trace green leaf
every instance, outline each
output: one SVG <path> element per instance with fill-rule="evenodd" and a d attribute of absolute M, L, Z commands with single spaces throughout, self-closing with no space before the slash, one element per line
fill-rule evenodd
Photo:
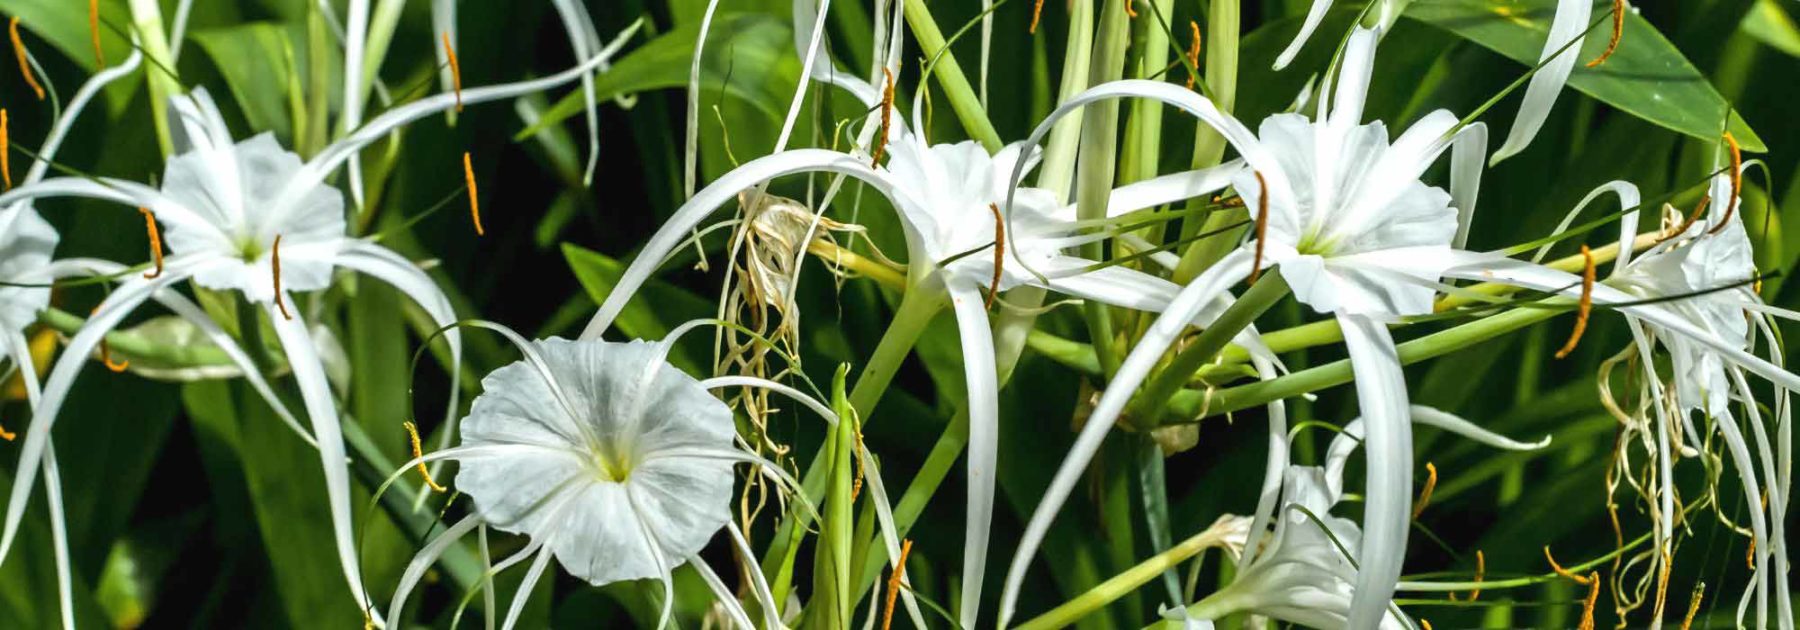
<path fill-rule="evenodd" d="M 620 313 L 614 325 L 626 337 L 637 339 L 661 339 L 676 325 L 690 320 L 713 317 L 713 308 L 710 302 L 676 286 L 653 279 L 645 285 Z M 563 251 L 576 277 L 596 304 L 602 303 L 612 292 L 625 267 L 620 261 L 577 245 L 564 243 Z M 677 346 L 670 356 L 671 362 L 682 370 L 692 372 L 700 365 L 683 347 Z"/>
<path fill-rule="evenodd" d="M 1800 57 L 1800 29 L 1785 8 L 1776 0 L 1759 0 L 1741 22 L 1743 32 L 1771 47 L 1795 57 Z"/>
<path fill-rule="evenodd" d="M 47 40 L 52 46 L 80 67 L 91 72 L 100 69 L 94 54 L 92 32 L 90 28 L 88 3 L 56 0 L 0 0 L 0 12 L 19 19 L 21 28 Z M 98 4 L 101 47 L 107 62 L 114 65 L 128 58 L 131 49 L 129 41 L 112 29 L 109 24 L 124 29 L 130 29 L 131 19 L 124 0 L 101 0 Z M 141 81 L 122 81 L 104 91 L 109 109 L 116 115 L 127 105 Z M 42 50 L 33 50 L 40 63 L 47 63 Z M 73 93 L 74 87 L 62 86 L 61 91 L 65 97 Z"/>
<path fill-rule="evenodd" d="M 294 72 L 291 55 L 292 48 L 286 27 L 266 22 L 255 22 L 238 26 L 194 32 L 190 36 L 211 58 L 225 80 L 251 128 L 258 131 L 271 131 L 286 142 L 292 140 L 291 113 L 288 108 L 287 87 L 289 78 Z"/>
<path fill-rule="evenodd" d="M 1628 12 L 1619 46 L 1607 61 L 1594 69 L 1577 65 L 1568 82 L 1571 87 L 1612 106 L 1667 129 L 1709 141 L 1716 140 L 1731 105 L 1665 36 L 1638 14 Z M 1422 0 L 1409 6 L 1407 17 L 1444 29 L 1523 64 L 1535 65 L 1548 35 L 1549 24 L 1554 8 L 1553 0 L 1521 0 L 1499 4 L 1482 0 Z M 1762 152 L 1768 149 L 1746 123 L 1733 114 L 1730 129 L 1745 151 Z M 1579 56 L 1584 60 L 1596 59 L 1608 44 L 1608 25 L 1603 24 L 1586 38 Z"/>

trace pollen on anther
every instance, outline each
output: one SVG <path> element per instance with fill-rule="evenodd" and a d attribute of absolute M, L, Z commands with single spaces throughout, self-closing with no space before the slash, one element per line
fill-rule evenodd
<path fill-rule="evenodd" d="M 1725 213 L 1718 224 L 1711 229 L 1708 233 L 1717 233 L 1728 225 L 1736 210 L 1739 202 L 1742 188 L 1742 157 L 1741 148 L 1735 137 L 1727 130 L 1723 135 L 1723 139 L 1728 146 L 1730 161 L 1730 170 L 1731 196 L 1727 203 Z"/>
<path fill-rule="evenodd" d="M 130 364 L 129 360 L 119 361 L 115 362 L 112 357 L 110 349 L 110 344 L 102 337 L 99 347 L 102 363 L 108 370 L 117 373 L 121 373 L 128 369 Z M 89 314 L 98 313 L 98 307 Z"/>
<path fill-rule="evenodd" d="M 984 308 L 991 309 L 999 291 L 1005 250 L 1005 221 L 996 203 L 989 204 L 995 223 L 995 231 L 993 271 L 988 293 Z"/>
<path fill-rule="evenodd" d="M 450 39 L 449 33 L 442 33 L 442 41 L 451 74 L 453 91 L 455 96 L 456 104 L 455 110 L 460 113 L 463 108 L 461 89 L 462 85 L 459 62 Z"/>
<path fill-rule="evenodd" d="M 402 424 L 408 434 L 414 459 L 419 460 L 416 467 L 425 482 L 433 491 L 441 493 L 446 492 L 447 488 L 437 483 L 433 478 L 428 468 L 422 460 L 424 455 L 422 449 L 421 439 L 415 424 L 407 420 Z"/>
<path fill-rule="evenodd" d="M 9 126 L 6 109 L 0 107 L 0 177 L 3 177 L 5 188 L 10 190 L 12 186 L 12 180 L 10 174 L 10 149 Z"/>
<path fill-rule="evenodd" d="M 1616 51 L 1622 39 L 1624 19 L 1626 8 L 1624 0 L 1614 0 L 1612 15 L 1613 25 L 1611 37 L 1605 50 L 1595 59 L 1586 63 L 1585 67 L 1592 68 L 1604 63 Z"/>
<path fill-rule="evenodd" d="M 1259 171 L 1252 171 L 1258 182 L 1259 187 L 1258 208 L 1255 227 L 1256 245 L 1252 269 L 1248 280 L 1253 284 L 1259 278 L 1261 270 L 1266 238 L 1268 211 L 1268 187 L 1263 174 Z"/>
<path fill-rule="evenodd" d="M 38 81 L 30 66 L 28 54 L 19 32 L 19 18 L 15 16 L 10 20 L 9 29 L 10 37 L 21 73 L 29 86 L 34 92 L 38 100 L 43 101 L 46 95 L 45 90 Z"/>
<path fill-rule="evenodd" d="M 1429 503 L 1438 481 L 1438 473 L 1433 462 L 1427 462 L 1425 466 L 1428 475 L 1427 479 L 1418 496 L 1413 509 L 1412 518 L 1416 520 L 1422 513 Z"/>
<path fill-rule="evenodd" d="M 284 319 L 289 320 L 293 318 L 287 307 L 281 286 L 280 255 L 280 249 L 281 235 L 276 235 L 271 248 L 271 262 L 274 292 L 274 300 Z"/>
<path fill-rule="evenodd" d="M 883 617 L 882 630 L 890 630 L 897 595 L 903 578 L 906 564 L 912 545 L 910 538 L 902 541 L 901 549 L 894 568 L 888 580 L 888 590 L 885 603 L 885 611 Z"/>
<path fill-rule="evenodd" d="M 99 19 L 99 0 L 89 0 L 89 19 L 90 35 L 97 64 L 100 67 L 106 67 L 106 62 L 100 40 Z"/>
<path fill-rule="evenodd" d="M 1690 629 L 1704 598 L 1705 591 L 1703 583 L 1696 585 L 1690 604 L 1682 623 L 1681 630 L 1688 630 Z"/>
<path fill-rule="evenodd" d="M 1028 34 L 1034 34 L 1040 21 L 1044 0 L 1036 0 L 1033 6 L 1031 20 L 1028 30 Z"/>
<path fill-rule="evenodd" d="M 1133 6 L 1133 0 L 1126 0 L 1123 4 L 1124 10 L 1128 17 L 1134 19 L 1138 17 L 1138 14 Z"/>
<path fill-rule="evenodd" d="M 1584 259 L 1584 267 L 1582 288 L 1580 300 L 1578 304 L 1576 323 L 1568 340 L 1555 354 L 1556 359 L 1563 359 L 1575 350 L 1586 329 L 1591 313 L 1593 288 L 1596 281 L 1596 270 L 1595 259 L 1589 247 L 1582 245 L 1582 255 Z"/>
<path fill-rule="evenodd" d="M 891 119 L 893 108 L 895 85 L 891 71 L 884 67 L 884 90 L 881 105 L 881 116 L 879 130 L 872 153 L 871 166 L 878 166 L 890 137 Z"/>
<path fill-rule="evenodd" d="M 1190 71 L 1185 85 L 1187 89 L 1192 90 L 1196 83 L 1202 44 L 1201 32 L 1196 21 L 1190 19 L 1190 44 L 1186 54 Z"/>
<path fill-rule="evenodd" d="M 1583 610 L 1581 619 L 1578 625 L 1578 630 L 1594 630 L 1595 626 L 1594 616 L 1601 584 L 1598 572 L 1592 572 L 1587 578 L 1586 584 L 1589 589 L 1583 604 Z"/>
<path fill-rule="evenodd" d="M 4 426 L 0 424 L 0 440 L 4 440 L 9 442 L 16 440 L 17 434 L 6 430 Z"/>
<path fill-rule="evenodd" d="M 139 211 L 144 217 L 154 267 L 152 271 L 143 274 L 144 279 L 154 279 L 161 276 L 164 270 L 164 256 L 159 231 L 154 214 L 146 208 L 140 207 Z"/>
<path fill-rule="evenodd" d="M 463 155 L 463 163 L 471 215 L 474 228 L 478 236 L 483 236 L 485 232 L 481 220 L 478 196 L 478 188 L 472 167 L 471 154 L 465 151 Z"/>

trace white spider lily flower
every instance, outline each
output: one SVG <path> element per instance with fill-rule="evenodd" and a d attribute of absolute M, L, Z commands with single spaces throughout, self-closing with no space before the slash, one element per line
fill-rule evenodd
<path fill-rule="evenodd" d="M 1752 510 L 1751 527 L 1762 560 L 1739 608 L 1740 621 L 1754 595 L 1759 627 L 1767 615 L 1768 582 L 1775 582 L 1778 626 L 1792 627 L 1791 605 L 1786 594 L 1785 513 L 1792 450 L 1787 447 L 1788 392 L 1800 390 L 1800 376 L 1781 367 L 1782 353 L 1770 317 L 1800 319 L 1800 313 L 1765 305 L 1749 285 L 1756 277 L 1750 241 L 1737 211 L 1743 201 L 1734 194 L 1731 173 L 1712 178 L 1706 219 L 1689 222 L 1634 258 L 1631 251 L 1636 236 L 1637 212 L 1627 213 L 1621 222 L 1620 253 L 1611 276 L 1592 285 L 1592 304 L 1619 310 L 1630 327 L 1654 411 L 1659 482 L 1655 498 L 1662 514 L 1674 514 L 1674 445 L 1678 440 L 1669 435 L 1678 422 L 1696 439 L 1705 439 L 1691 424 L 1690 415 L 1696 412 L 1712 419 L 1731 454 L 1749 505 L 1761 505 L 1763 488 L 1769 491 L 1769 510 Z M 1563 271 L 1488 254 L 1457 253 L 1462 262 L 1444 272 L 1447 277 L 1499 282 L 1571 297 L 1581 296 L 1583 278 Z M 1772 384 L 1781 403 L 1777 407 L 1777 435 L 1772 442 L 1746 374 L 1758 375 Z M 1670 352 L 1675 393 L 1673 410 L 1664 405 L 1664 384 L 1650 359 L 1657 344 Z M 1730 408 L 1731 401 L 1742 403 L 1756 448 L 1755 456 Z M 1655 531 L 1659 549 L 1669 545 L 1676 533 L 1670 518 L 1663 518 Z M 1770 360 L 1751 353 L 1753 331 L 1769 346 Z M 1629 188 L 1627 208 L 1635 206 L 1636 190 Z"/>
<path fill-rule="evenodd" d="M 546 339 L 529 342 L 499 325 L 477 324 L 502 333 L 522 350 L 524 358 L 490 373 L 461 426 L 462 444 L 409 462 L 397 475 L 427 461 L 449 459 L 460 463 L 454 485 L 473 500 L 474 512 L 420 552 L 406 570 L 388 609 L 397 616 L 428 568 L 452 542 L 480 525 L 529 538 L 524 550 L 495 566 L 495 572 L 536 555 L 502 625 L 513 628 L 530 591 L 553 557 L 566 572 L 597 587 L 625 580 L 656 579 L 665 585 L 661 624 L 667 624 L 674 600 L 671 571 L 686 563 L 696 568 L 739 627 L 754 628 L 735 595 L 697 555 L 720 530 L 729 530 L 735 545 L 748 557 L 754 557 L 731 516 L 735 464 L 752 464 L 794 490 L 799 483 L 775 464 L 735 446 L 737 437 L 732 410 L 710 391 L 730 387 L 759 387 L 790 397 L 833 425 L 839 419 L 824 403 L 791 387 L 759 378 L 728 376 L 698 381 L 665 361 L 675 339 L 707 321 L 684 324 L 662 342 Z M 898 538 L 877 469 L 866 472 L 890 555 L 899 557 Z M 759 599 L 767 627 L 781 627 L 768 585 L 758 571 L 751 571 L 751 592 Z M 923 620 L 908 596 L 915 623 Z"/>
<path fill-rule="evenodd" d="M 1384 609 L 1400 572 L 1400 554 L 1406 540 L 1411 469 L 1411 433 L 1406 421 L 1407 392 L 1393 342 L 1383 322 L 1431 311 L 1434 289 L 1417 283 L 1437 280 L 1443 269 L 1457 263 L 1451 254 L 1461 240 L 1479 188 L 1480 157 L 1485 151 L 1486 129 L 1478 124 L 1458 128 L 1457 117 L 1444 110 L 1432 111 L 1390 143 L 1384 124 L 1360 122 L 1373 64 L 1378 31 L 1357 28 L 1347 43 L 1330 107 L 1321 102 L 1318 121 L 1283 113 L 1264 120 L 1259 137 L 1194 92 L 1159 81 L 1118 81 L 1095 87 L 1061 106 L 1034 131 L 1029 143 L 1039 141 L 1059 117 L 1093 101 L 1125 97 L 1152 98 L 1180 108 L 1218 130 L 1244 157 L 1232 181 L 1253 221 L 1266 206 L 1264 237 L 1227 256 L 1187 285 L 1124 361 L 1027 526 L 1002 597 L 1002 619 L 1007 619 L 1038 543 L 1112 425 L 1147 375 L 1195 316 L 1259 266 L 1279 269 L 1298 300 L 1338 319 L 1345 334 L 1364 416 L 1370 418 L 1370 456 L 1393 464 L 1370 469 L 1361 556 L 1373 559 L 1360 565 L 1355 592 L 1360 601 L 1350 618 L 1352 627 L 1371 627 Z M 1420 182 L 1423 172 L 1453 145 L 1450 193 Z M 1285 451 L 1273 451 L 1265 489 L 1275 487 Z M 1272 417 L 1271 444 L 1278 449 L 1277 424 Z"/>
<path fill-rule="evenodd" d="M 359 602 L 365 601 L 354 542 L 346 457 L 334 399 L 305 322 L 289 293 L 325 289 L 337 267 L 361 272 L 387 282 L 414 300 L 441 326 L 456 321 L 449 302 L 421 270 L 397 254 L 366 239 L 351 238 L 345 233 L 343 193 L 324 184 L 324 178 L 352 157 L 358 149 L 408 123 L 456 106 L 458 96 L 443 93 L 389 110 L 304 163 L 265 134 L 234 144 L 223 120 L 204 89 L 172 99 L 178 154 L 169 160 L 160 190 L 129 181 L 106 178 L 54 178 L 0 193 L 0 206 L 47 197 L 86 197 L 149 209 L 163 226 L 172 254 L 159 275 L 127 277 L 100 305 L 50 373 L 42 402 L 26 436 L 9 502 L 0 554 L 11 545 L 59 410 L 91 352 L 130 312 L 165 289 L 190 278 L 205 288 L 240 291 L 269 315 L 301 390 L 325 474 L 335 536 L 345 577 Z M 476 103 L 509 98 L 570 82 L 599 65 L 632 35 L 635 25 L 606 50 L 578 67 L 541 79 L 462 91 L 461 103 Z M 447 333 L 454 363 L 460 363 L 460 336 L 454 330 Z M 457 387 L 451 386 L 450 415 L 455 417 Z"/>
<path fill-rule="evenodd" d="M 1265 548 L 1253 551 L 1232 583 L 1186 609 L 1187 614 L 1200 619 L 1216 619 L 1229 614 L 1247 612 L 1297 624 L 1319 628 L 1353 627 L 1346 622 L 1353 609 L 1361 533 L 1355 522 L 1329 513 L 1343 497 L 1343 470 L 1365 435 L 1366 425 L 1359 419 L 1349 422 L 1331 442 L 1323 466 L 1290 466 L 1284 469 L 1282 507 L 1274 525 L 1275 532 Z M 1414 406 L 1407 410 L 1412 422 L 1436 427 L 1496 448 L 1519 451 L 1541 448 L 1551 443 L 1548 436 L 1536 443 L 1523 443 L 1488 431 L 1460 417 L 1430 407 Z M 1376 627 L 1393 630 L 1412 627 L 1398 610 L 1390 607 Z"/>

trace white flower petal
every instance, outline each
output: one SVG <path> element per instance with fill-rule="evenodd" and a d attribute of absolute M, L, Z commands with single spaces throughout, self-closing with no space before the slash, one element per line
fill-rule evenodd
<path fill-rule="evenodd" d="M 1547 119 L 1557 97 L 1562 90 L 1580 54 L 1592 7 L 1587 0 L 1559 0 L 1544 48 L 1539 59 L 1541 66 L 1528 85 L 1516 119 L 1503 145 L 1490 160 L 1490 164 L 1495 164 L 1524 150 L 1531 142 Z"/>
<path fill-rule="evenodd" d="M 997 476 L 997 457 L 999 434 L 997 378 L 992 335 L 982 297 L 975 289 L 966 286 L 950 285 L 950 298 L 960 333 L 969 415 L 967 516 L 960 607 L 960 625 L 967 628 L 976 627 L 984 578 Z"/>
<path fill-rule="evenodd" d="M 1394 344 L 1384 325 L 1366 317 L 1342 314 L 1338 317 L 1355 376 L 1357 395 L 1369 432 L 1364 442 L 1369 461 L 1380 464 L 1368 466 L 1362 541 L 1357 574 L 1353 584 L 1354 594 L 1347 621 L 1348 628 L 1375 627 L 1385 616 L 1402 568 L 1410 518 L 1410 490 L 1412 479 L 1412 450 L 1406 385 Z"/>
<path fill-rule="evenodd" d="M 455 433 L 455 419 L 460 410 L 462 349 L 461 331 L 452 325 L 457 321 L 454 310 L 447 297 L 423 271 L 393 251 L 366 241 L 356 241 L 349 244 L 341 255 L 336 259 L 334 264 L 370 275 L 398 289 L 428 314 L 436 325 L 444 329 L 442 334 L 451 352 L 449 368 L 451 375 L 446 413 L 446 430 L 442 431 L 438 448 L 448 447 Z"/>
<path fill-rule="evenodd" d="M 1458 249 L 1465 249 L 1477 202 L 1488 141 L 1488 135 L 1485 123 L 1475 122 L 1456 132 L 1452 145 L 1452 154 L 1450 172 L 1450 186 L 1451 206 L 1457 210 L 1457 230 L 1451 246 Z"/>
<path fill-rule="evenodd" d="M 552 0 L 552 4 L 562 21 L 576 59 L 584 60 L 589 58 L 591 47 L 598 37 L 584 5 L 573 0 Z M 584 183 L 590 184 L 597 164 L 599 137 L 599 124 L 597 110 L 597 102 L 592 73 L 585 73 L 581 78 L 586 120 L 588 131 L 588 156 L 584 173 Z M 604 62 L 599 69 L 606 70 Z"/>
<path fill-rule="evenodd" d="M 1117 216 L 1135 211 L 1183 201 L 1219 191 L 1231 184 L 1233 175 L 1244 168 L 1243 161 L 1235 159 L 1216 166 L 1165 175 L 1119 187 L 1112 191 L 1107 207 L 1109 216 Z"/>
<path fill-rule="evenodd" d="M 1313 0 L 1311 5 L 1299 31 L 1293 40 L 1278 56 L 1273 65 L 1273 69 L 1279 71 L 1285 69 L 1293 60 L 1321 23 L 1331 7 L 1332 0 Z"/>
<path fill-rule="evenodd" d="M 478 516 L 472 514 L 459 520 L 447 528 L 435 538 L 428 542 L 417 552 L 404 569 L 388 608 L 388 618 L 398 624 L 401 619 L 406 601 L 414 588 L 420 583 L 429 569 L 450 547 L 482 522 Z"/>

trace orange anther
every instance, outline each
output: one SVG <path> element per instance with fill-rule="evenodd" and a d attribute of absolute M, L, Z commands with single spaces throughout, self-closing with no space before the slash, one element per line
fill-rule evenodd
<path fill-rule="evenodd" d="M 1614 0 L 1612 16 L 1613 20 L 1613 30 L 1607 47 L 1600 56 L 1587 63 L 1586 67 L 1592 68 L 1604 63 L 1616 50 L 1622 37 L 1623 26 L 1626 7 L 1624 0 Z"/>
<path fill-rule="evenodd" d="M 46 95 L 44 88 L 39 84 L 29 63 L 28 54 L 19 33 L 19 18 L 15 16 L 10 21 L 9 27 L 11 40 L 21 72 L 27 83 L 34 91 L 38 100 L 43 101 Z"/>
<path fill-rule="evenodd" d="M 1428 505 L 1438 480 L 1437 470 L 1433 462 L 1427 462 L 1425 466 L 1428 473 L 1428 477 L 1415 502 L 1412 518 L 1416 520 Z"/>
<path fill-rule="evenodd" d="M 1268 188 L 1264 176 L 1258 171 L 1253 171 L 1260 187 L 1255 232 L 1256 245 L 1252 269 L 1248 280 L 1253 283 L 1259 278 L 1264 251 L 1267 224 L 1268 206 Z"/>
<path fill-rule="evenodd" d="M 89 18 L 90 34 L 97 65 L 104 68 L 106 63 L 100 40 L 99 19 L 99 7 L 98 0 L 89 0 Z"/>
<path fill-rule="evenodd" d="M 904 574 L 906 563 L 912 544 L 911 539 L 905 539 L 902 544 L 900 554 L 894 569 L 891 573 L 888 582 L 888 590 L 885 603 L 885 611 L 883 617 L 882 630 L 890 630 L 896 599 Z"/>
<path fill-rule="evenodd" d="M 1681 630 L 1690 630 L 1692 623 L 1695 618 L 1704 598 L 1704 585 L 1702 584 L 1696 587 L 1687 612 L 1681 626 Z"/>
<path fill-rule="evenodd" d="M 459 62 L 449 37 L 449 33 L 442 33 L 442 41 L 451 73 L 453 90 L 456 101 L 456 111 L 460 113 L 463 108 L 461 90 L 462 82 L 460 76 Z"/>
<path fill-rule="evenodd" d="M 1421 618 L 1418 620 L 1423 630 L 1433 630 L 1432 624 L 1427 620 Z"/>
<path fill-rule="evenodd" d="M 1044 2 L 1044 0 L 1036 0 L 1033 7 L 1030 25 L 1027 32 L 1034 35 L 1039 23 Z"/>
<path fill-rule="evenodd" d="M 0 108 L 0 177 L 3 177 L 5 188 L 10 190 L 12 186 L 12 180 L 10 174 L 10 142 L 8 128 L 7 112 L 4 108 Z"/>
<path fill-rule="evenodd" d="M 436 492 L 442 493 L 448 490 L 435 481 L 422 459 L 423 454 L 420 436 L 414 422 L 403 422 L 403 426 L 408 434 L 414 459 L 419 460 L 416 467 L 427 485 Z"/>
<path fill-rule="evenodd" d="M 1481 550 L 1477 550 L 1477 569 L 1474 578 L 1474 583 L 1479 584 L 1483 581 L 1485 574 L 1485 558 L 1484 554 Z M 1477 600 L 1481 592 L 1480 588 L 1478 587 L 1470 592 L 1468 601 L 1473 602 Z"/>
<path fill-rule="evenodd" d="M 6 430 L 3 425 L 0 425 L 0 440 L 10 441 L 14 441 L 17 437 L 15 433 Z"/>
<path fill-rule="evenodd" d="M 154 265 L 153 271 L 143 274 L 144 279 L 154 279 L 162 275 L 164 268 L 164 256 L 161 244 L 160 235 L 154 214 L 146 208 L 140 207 L 139 209 L 144 218 Z"/>
<path fill-rule="evenodd" d="M 1569 571 L 1562 567 L 1554 558 L 1551 553 L 1550 549 L 1547 545 L 1543 548 L 1545 557 L 1550 565 L 1554 573 L 1560 576 L 1571 580 L 1581 585 L 1588 585 L 1590 582 L 1590 578 L 1585 578 Z"/>
<path fill-rule="evenodd" d="M 276 235 L 271 250 L 271 261 L 274 291 L 274 300 L 285 320 L 293 320 L 292 316 L 287 307 L 281 286 L 281 277 L 279 247 L 281 240 L 281 235 Z"/>
<path fill-rule="evenodd" d="M 1555 354 L 1556 359 L 1563 359 L 1574 351 L 1585 331 L 1590 317 L 1592 305 L 1592 293 L 1596 278 L 1596 269 L 1594 256 L 1588 246 L 1582 245 L 1582 253 L 1585 262 L 1581 297 L 1578 305 L 1577 318 L 1574 328 L 1567 342 Z"/>
<path fill-rule="evenodd" d="M 881 105 L 881 115 L 879 131 L 872 153 L 871 167 L 878 166 L 889 140 L 895 89 L 894 79 L 891 72 L 884 66 L 884 90 Z"/>
<path fill-rule="evenodd" d="M 1129 18 L 1135 19 L 1138 15 L 1132 5 L 1134 0 L 1125 0 L 1123 7 L 1125 12 Z"/>
<path fill-rule="evenodd" d="M 984 307 L 991 309 L 999 291 L 1005 250 L 1005 223 L 997 204 L 989 203 L 995 223 L 995 241 L 992 277 L 987 298 Z"/>
<path fill-rule="evenodd" d="M 1190 20 L 1190 31 L 1191 41 L 1186 55 L 1190 69 L 1186 84 L 1186 88 L 1190 90 L 1194 88 L 1199 67 L 1202 42 L 1201 32 L 1196 21 Z"/>
<path fill-rule="evenodd" d="M 479 237 L 485 234 L 481 221 L 479 208 L 477 183 L 473 172 L 470 152 L 465 152 L 462 159 L 465 172 L 465 177 L 472 219 L 476 233 Z"/>
<path fill-rule="evenodd" d="M 1722 136 L 1729 149 L 1730 165 L 1731 196 L 1727 204 L 1725 215 L 1718 224 L 1711 229 L 1708 233 L 1717 233 L 1728 225 L 1740 201 L 1740 195 L 1742 188 L 1742 158 L 1741 149 L 1731 132 L 1727 131 Z"/>
<path fill-rule="evenodd" d="M 1601 585 L 1598 572 L 1592 572 L 1587 579 L 1589 590 L 1583 605 L 1583 611 L 1581 619 L 1578 625 L 1578 630 L 1594 630 L 1595 626 L 1594 616 Z"/>

